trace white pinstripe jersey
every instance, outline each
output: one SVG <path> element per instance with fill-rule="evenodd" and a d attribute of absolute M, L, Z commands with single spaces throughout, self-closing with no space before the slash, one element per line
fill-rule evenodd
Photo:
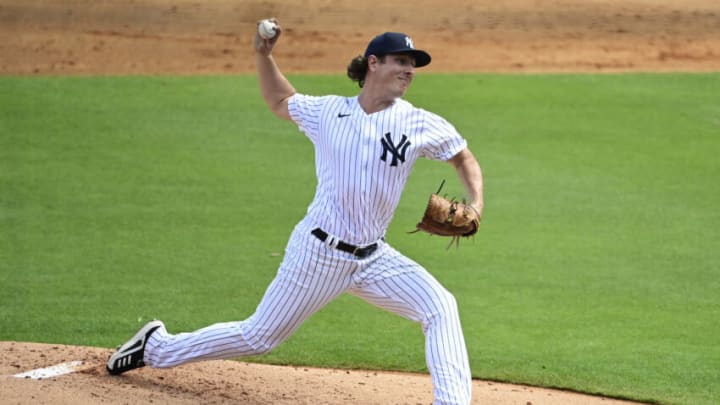
<path fill-rule="evenodd" d="M 421 157 L 437 160 L 448 160 L 467 146 L 466 141 L 449 122 L 437 115 L 414 106 L 402 99 L 397 99 L 393 105 L 379 112 L 367 115 L 360 105 L 357 97 L 326 96 L 318 97 L 296 94 L 289 100 L 289 111 L 292 119 L 314 144 L 316 169 L 318 183 L 314 199 L 309 207 L 305 220 L 348 243 L 367 245 L 383 237 L 399 201 L 402 191 L 416 160 Z"/>

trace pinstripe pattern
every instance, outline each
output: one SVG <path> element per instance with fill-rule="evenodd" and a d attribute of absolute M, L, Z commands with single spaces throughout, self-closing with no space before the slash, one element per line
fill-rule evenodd
<path fill-rule="evenodd" d="M 447 160 L 466 147 L 466 142 L 449 122 L 434 114 L 414 107 L 406 101 L 399 99 L 390 107 L 385 110 L 369 115 L 364 112 L 356 97 L 349 98 L 334 96 L 316 97 L 296 95 L 290 100 L 290 113 L 301 129 L 315 145 L 315 158 L 318 186 L 315 197 L 308 211 L 308 215 L 319 227 L 347 242 L 357 245 L 366 245 L 374 242 L 382 237 L 390 222 L 415 161 L 421 157 L 437 160 Z M 405 161 L 394 166 L 388 161 L 382 161 L 383 149 L 381 141 L 388 132 L 394 144 L 399 144 L 404 134 L 410 145 L 405 152 Z M 338 117 L 342 114 L 350 114 L 345 117 Z"/>
<path fill-rule="evenodd" d="M 471 374 L 455 298 L 425 269 L 384 242 L 383 238 L 414 162 L 420 157 L 441 160 L 448 159 L 467 146 L 465 141 L 449 123 L 434 114 L 413 107 L 401 99 L 385 111 L 368 115 L 360 108 L 357 99 L 332 96 L 316 97 L 297 95 L 290 102 L 290 115 L 314 144 L 318 189 L 306 216 L 294 229 L 287 244 L 285 256 L 275 277 L 253 315 L 243 321 L 220 323 L 190 333 L 170 334 L 163 328 L 150 335 L 143 360 L 152 367 L 170 367 L 194 361 L 239 357 L 267 353 L 291 336 L 304 321 L 342 293 L 352 294 L 376 306 L 421 324 L 426 338 L 426 360 L 434 386 L 435 404 L 468 404 L 471 398 Z M 380 246 L 370 257 L 360 259 L 351 254 L 335 249 L 333 243 L 339 239 L 359 246 L 377 242 Z M 318 226 L 331 235 L 325 242 L 318 241 L 310 232 Z"/>

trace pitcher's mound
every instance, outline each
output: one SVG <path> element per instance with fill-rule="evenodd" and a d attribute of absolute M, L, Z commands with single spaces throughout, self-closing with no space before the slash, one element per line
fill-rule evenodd
<path fill-rule="evenodd" d="M 321 369 L 305 367 L 289 367 L 265 365 L 226 360 L 195 363 L 170 369 L 137 369 L 119 376 L 109 376 L 105 370 L 105 362 L 113 350 L 100 348 L 16 342 L 0 342 L 0 352 L 4 354 L 0 360 L 0 384 L 3 388 L 3 402 L 25 404 L 118 404 L 139 403 L 168 404 L 204 404 L 223 403 L 268 404 L 431 404 L 433 399 L 429 375 L 372 371 Z M 586 405 L 600 404 L 605 405 L 630 404 L 630 402 L 555 390 L 474 380 L 473 404 L 549 405 L 579 404 Z M 54 375 L 38 373 L 30 375 L 29 371 L 55 366 L 64 363 L 72 363 L 75 372 Z"/>

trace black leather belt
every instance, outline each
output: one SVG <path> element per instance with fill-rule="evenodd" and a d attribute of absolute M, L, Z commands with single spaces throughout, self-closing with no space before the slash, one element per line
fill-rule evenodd
<path fill-rule="evenodd" d="M 360 247 L 349 244 L 342 241 L 340 241 L 336 244 L 335 248 L 339 250 L 347 252 L 352 254 L 359 258 L 364 258 L 370 256 L 377 248 L 379 244 L 375 243 L 364 247 Z M 329 235 L 320 228 L 316 228 L 310 232 L 316 237 L 323 242 L 325 242 Z"/>

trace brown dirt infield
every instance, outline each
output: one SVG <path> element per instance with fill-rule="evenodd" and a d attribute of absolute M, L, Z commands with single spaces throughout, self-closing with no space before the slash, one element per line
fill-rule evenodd
<path fill-rule="evenodd" d="M 370 37 L 387 29 L 411 33 L 417 46 L 433 54 L 433 63 L 421 72 L 539 72 L 720 71 L 720 3 L 716 0 L 515 0 L 492 1 L 462 0 L 416 0 L 412 2 L 325 0 L 230 1 L 154 0 L 45 0 L 0 0 L 0 74 L 25 75 L 169 74 L 234 74 L 255 72 L 251 40 L 256 20 L 270 16 L 278 17 L 286 30 L 275 56 L 284 72 L 343 72 L 348 61 L 363 50 Z M 198 363 L 167 370 L 140 369 L 119 377 L 110 377 L 102 369 L 111 349 L 10 342 L 0 342 L 0 385 L 3 403 L 57 404 L 62 403 L 151 403 L 344 404 L 429 404 L 433 399 L 428 375 L 270 366 L 228 361 Z M 474 404 L 618 404 L 626 402 L 568 392 L 475 380 Z M 84 361 L 83 371 L 43 380 L 13 378 L 13 374 L 75 360 Z"/>
<path fill-rule="evenodd" d="M 121 376 L 110 376 L 105 372 L 104 363 L 112 351 L 108 349 L 31 343 L 0 342 L 0 352 L 4 354 L 0 366 L 0 385 L 4 404 L 121 404 L 142 403 L 165 404 L 214 404 L 225 403 L 294 405 L 299 404 L 413 404 L 429 405 L 432 401 L 432 390 L 429 375 L 351 370 L 332 370 L 303 367 L 288 367 L 254 364 L 227 360 L 195 363 L 164 370 L 145 368 L 129 372 Z M 619 405 L 632 403 L 623 401 L 562 391 L 475 380 L 473 403 L 501 405 Z M 18 374 L 71 361 L 83 361 L 78 372 L 40 380 L 13 377 Z"/>
<path fill-rule="evenodd" d="M 409 2 L 338 0 L 209 0 L 106 0 L 0 0 L 0 74 L 206 74 L 254 72 L 254 59 L 251 42 L 256 21 L 267 16 L 277 16 L 287 31 L 275 54 L 284 72 L 343 72 L 350 58 L 361 53 L 372 36 L 386 30 L 405 31 L 413 37 L 417 46 L 430 52 L 435 59 L 423 72 L 653 71 L 720 71 L 720 2 L 713 0 L 416 0 Z"/>

